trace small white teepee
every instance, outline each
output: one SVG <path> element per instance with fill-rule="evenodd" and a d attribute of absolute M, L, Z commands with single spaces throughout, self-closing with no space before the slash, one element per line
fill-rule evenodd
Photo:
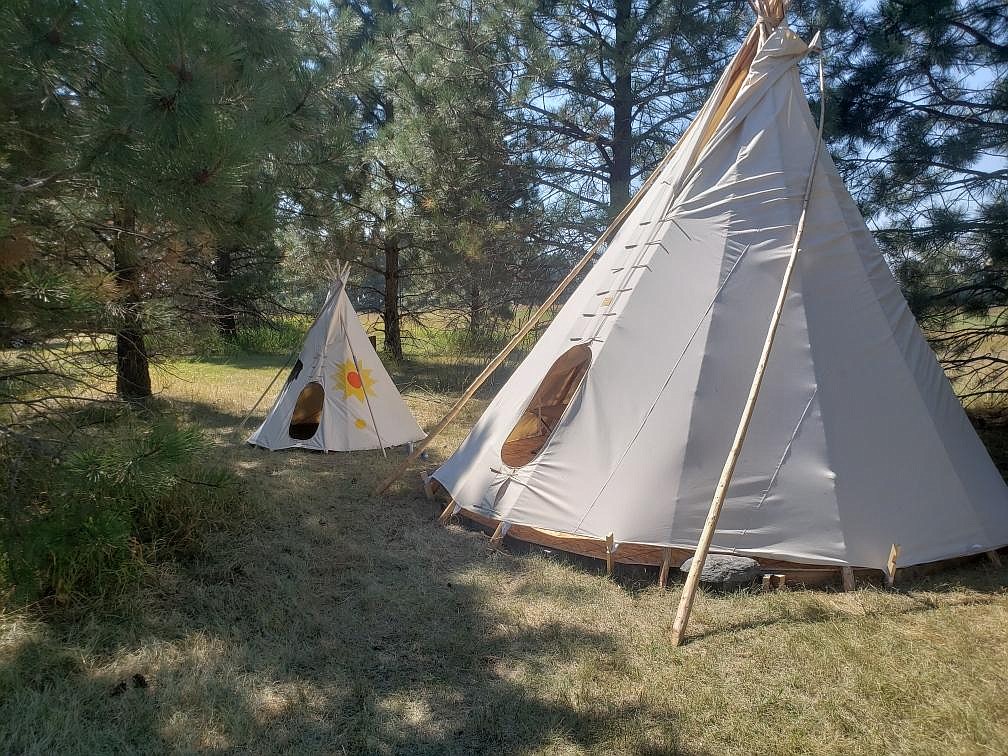
<path fill-rule="evenodd" d="M 603 542 L 614 561 L 652 563 L 654 552 L 695 549 L 739 422 L 793 246 L 799 250 L 762 387 L 714 537 L 712 550 L 798 564 L 888 570 L 892 544 L 900 544 L 900 567 L 981 552 L 1008 545 L 1008 491 L 937 362 L 828 153 L 820 145 L 796 66 L 811 48 L 781 22 L 782 4 L 770 1 L 776 19 L 761 18 L 708 101 L 584 279 L 480 418 L 460 448 L 433 473 L 461 513 L 505 531 L 566 536 L 572 544 Z M 807 199 L 804 233 L 798 231 Z"/>
<path fill-rule="evenodd" d="M 425 436 L 384 367 L 362 327 L 345 291 L 345 271 L 330 288 L 326 301 L 308 332 L 303 347 L 279 396 L 260 427 L 248 438 L 248 442 L 272 450 L 294 447 L 322 451 L 345 451 L 386 448 L 420 440 Z"/>

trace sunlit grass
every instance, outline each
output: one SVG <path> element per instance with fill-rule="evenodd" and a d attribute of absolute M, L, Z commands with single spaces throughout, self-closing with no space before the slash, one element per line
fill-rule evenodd
<path fill-rule="evenodd" d="M 1005 329 L 1005 309 L 1000 307 L 990 308 L 987 313 L 970 315 L 962 314 L 943 322 L 937 323 L 926 321 L 926 331 L 941 359 L 945 360 L 954 389 L 970 409 L 980 412 L 995 410 L 999 411 L 1003 408 L 1006 374 L 1000 361 L 1008 359 L 1008 333 Z M 955 369 L 955 360 L 965 356 L 971 357 L 971 364 Z M 960 345 L 956 341 L 964 336 L 967 340 Z M 965 349 L 967 354 L 956 353 Z M 993 358 L 989 362 L 983 358 Z"/>
<path fill-rule="evenodd" d="M 699 596 L 687 646 L 677 649 L 667 643 L 677 589 L 659 590 L 651 573 L 624 572 L 614 581 L 589 568 L 544 557 L 490 552 L 484 535 L 435 525 L 436 508 L 423 499 L 413 474 L 387 500 L 372 496 L 373 484 L 402 458 L 402 450 L 348 454 L 272 453 L 244 446 L 234 430 L 284 361 L 281 355 L 174 362 L 155 375 L 159 399 L 202 425 L 215 441 L 213 455 L 235 471 L 249 500 L 246 518 L 208 537 L 206 553 L 188 563 L 161 562 L 143 590 L 116 606 L 96 606 L 54 616 L 23 610 L 0 617 L 0 753 L 69 753 L 207 751 L 318 753 L 694 754 L 709 753 L 1008 753 L 1008 570 L 984 566 L 943 573 L 894 593 L 866 586 L 850 594 L 803 590 Z M 455 395 L 432 393 L 414 378 L 426 365 L 409 365 L 395 376 L 422 426 L 434 425 Z M 486 403 L 477 399 L 430 451 L 430 466 L 450 453 Z M 261 419 L 275 395 L 276 386 L 245 427 L 246 434 Z"/>

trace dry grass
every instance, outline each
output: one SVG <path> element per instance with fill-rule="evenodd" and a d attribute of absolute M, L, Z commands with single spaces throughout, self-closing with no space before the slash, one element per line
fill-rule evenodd
<path fill-rule="evenodd" d="M 256 515 L 210 537 L 207 556 L 188 565 L 163 564 L 142 594 L 125 599 L 119 609 L 44 619 L 23 612 L 0 618 L 0 753 L 75 753 L 197 751 L 320 753 L 692 754 L 711 753 L 1008 753 L 1008 570 L 985 567 L 949 572 L 892 594 L 868 587 L 849 594 L 812 591 L 700 596 L 694 613 L 693 643 L 676 650 L 666 642 L 677 591 L 659 591 L 650 575 L 626 574 L 616 582 L 588 569 L 541 557 L 489 553 L 484 536 L 432 523 L 434 512 L 409 481 L 386 502 L 370 495 L 371 483 L 399 458 L 384 460 L 380 453 L 344 454 L 269 453 L 235 444 L 231 431 L 278 367 L 275 360 L 180 364 L 160 377 L 164 396 L 216 434 L 219 454 L 243 480 Z M 413 392 L 407 396 L 422 425 L 431 426 L 448 398 Z M 449 451 L 480 409 L 475 405 L 454 432 L 433 447 L 431 464 Z M 142 674 L 149 687 L 133 687 L 134 674 Z"/>

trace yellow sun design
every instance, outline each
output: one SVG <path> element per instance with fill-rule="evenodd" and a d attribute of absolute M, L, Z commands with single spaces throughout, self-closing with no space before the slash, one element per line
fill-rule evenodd
<path fill-rule="evenodd" d="M 362 419 L 358 418 L 355 422 L 355 426 L 359 429 L 365 429 L 367 426 L 367 422 Z"/>
<path fill-rule="evenodd" d="M 336 387 L 342 391 L 344 400 L 354 395 L 361 402 L 365 402 L 366 396 L 373 393 L 374 382 L 369 369 L 361 368 L 359 371 L 351 359 L 339 365 L 336 377 Z"/>

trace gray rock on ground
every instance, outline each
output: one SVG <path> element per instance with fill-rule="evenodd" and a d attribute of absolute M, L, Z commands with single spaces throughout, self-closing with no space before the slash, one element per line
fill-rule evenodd
<path fill-rule="evenodd" d="M 749 584 L 756 580 L 760 573 L 760 567 L 756 560 L 746 557 L 718 554 L 709 554 L 706 559 L 700 577 L 700 582 L 706 584 L 726 589 L 738 588 Z M 693 561 L 692 557 L 684 562 L 680 568 L 683 573 L 688 573 Z"/>

